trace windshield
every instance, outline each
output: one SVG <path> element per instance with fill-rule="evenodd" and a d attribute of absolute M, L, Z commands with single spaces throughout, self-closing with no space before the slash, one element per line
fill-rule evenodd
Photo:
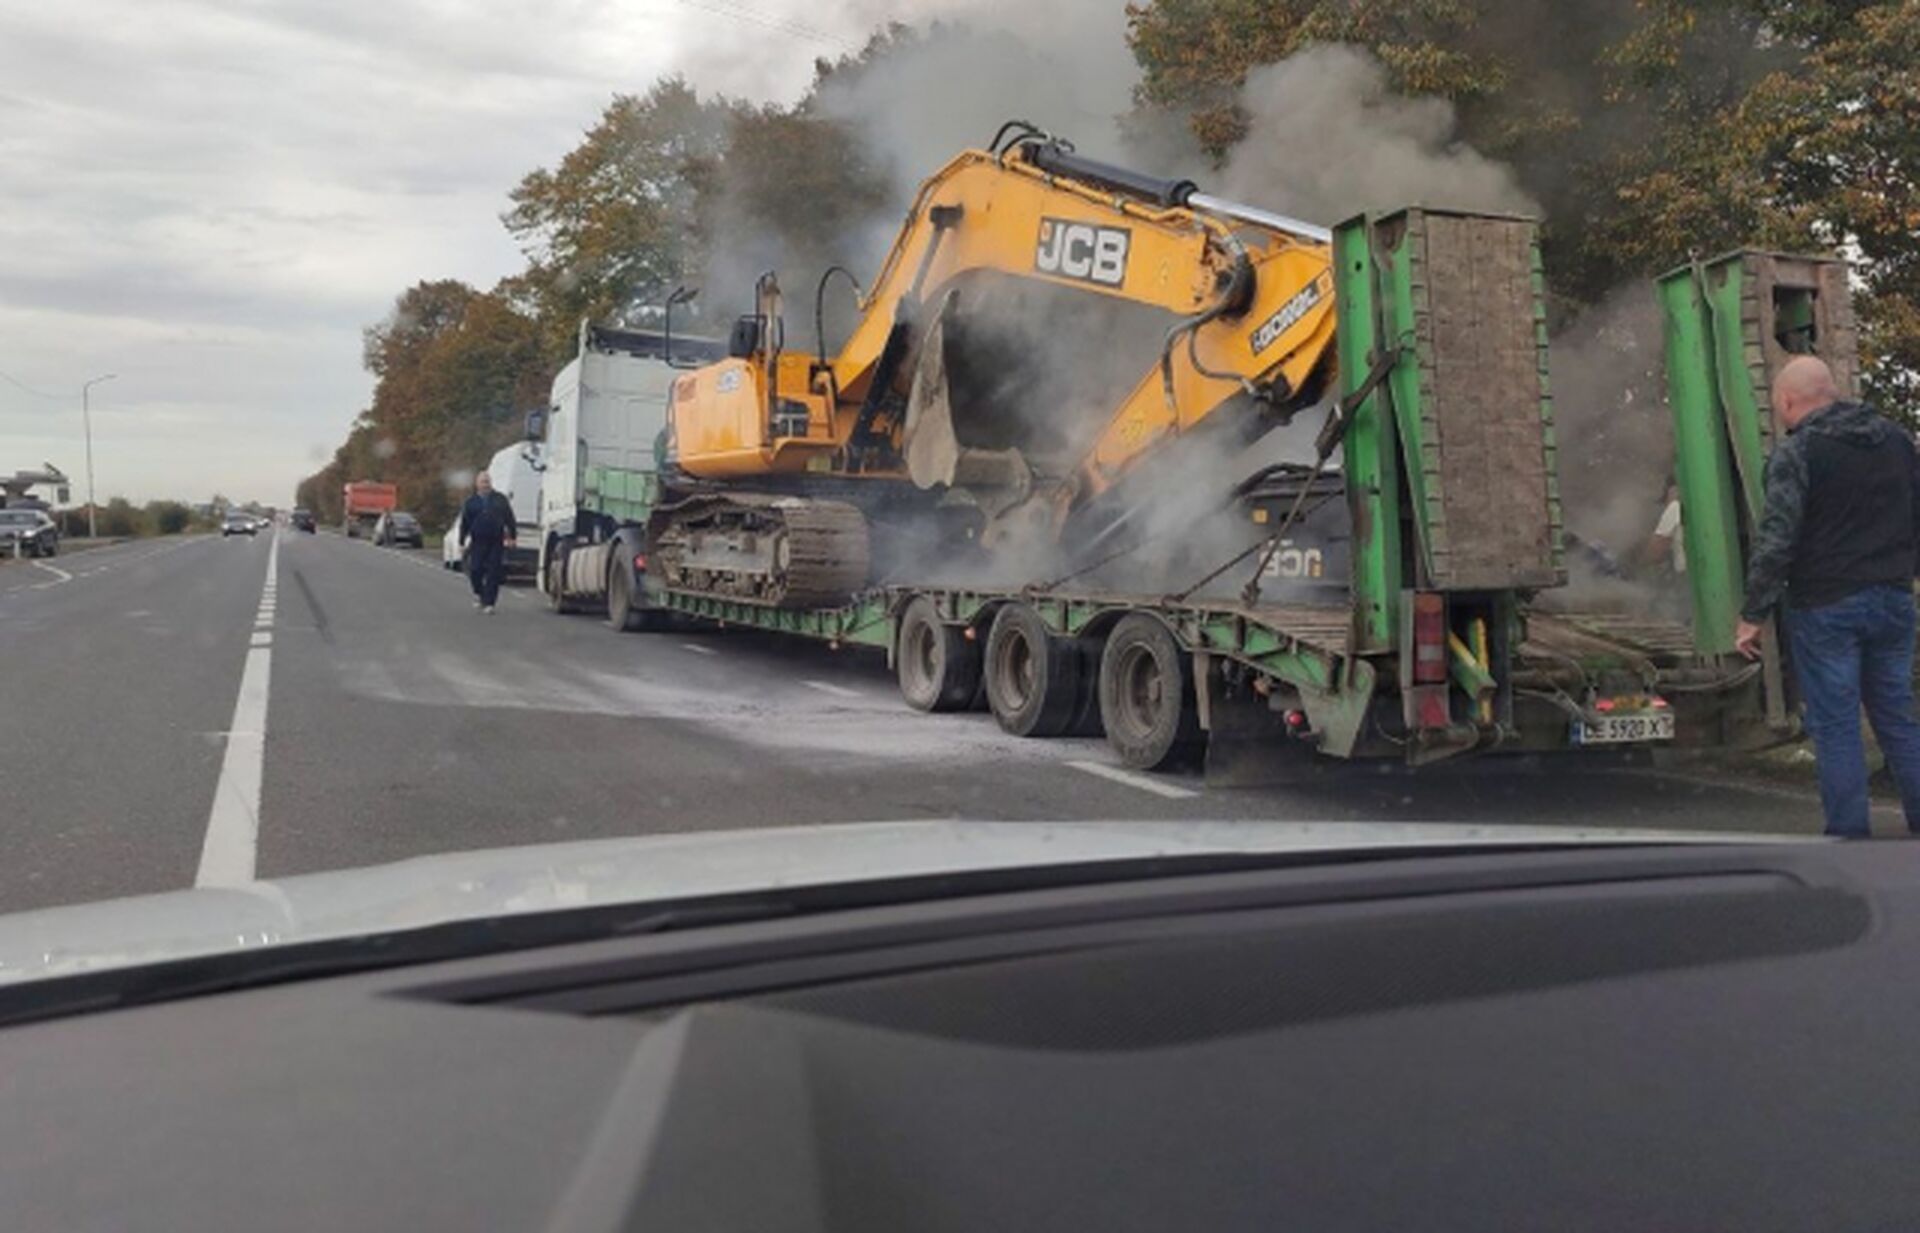
<path fill-rule="evenodd" d="M 1903 834 L 1920 809 L 1920 741 L 1912 719 L 1913 431 L 1920 403 L 1920 203 L 1911 180 L 1910 6 L 1615 4 L 1589 23 L 1544 0 L 1500 6 L 1151 0 L 692 3 L 566 6 L 502 0 L 468 20 L 423 2 L 153 6 L 78 0 L 0 12 L 0 501 L 45 501 L 53 529 L 0 542 L 0 636 L 8 707 L 0 955 L 10 914 L 403 865 L 406 893 L 449 912 L 516 912 L 530 900 L 440 873 L 465 854 L 581 867 L 580 844 L 692 846 L 716 834 L 820 833 L 878 877 L 905 841 L 823 827 L 874 824 L 1194 824 L 1219 848 L 1275 824 L 1342 849 L 1365 827 L 1433 826 L 1431 833 Z M 175 936 L 232 948 L 232 897 L 206 894 Z M 806 872 L 741 843 L 711 858 L 768 883 Z M 583 875 L 551 887 L 549 906 L 620 892 Z M 88 954 L 133 953 L 54 918 Z"/>

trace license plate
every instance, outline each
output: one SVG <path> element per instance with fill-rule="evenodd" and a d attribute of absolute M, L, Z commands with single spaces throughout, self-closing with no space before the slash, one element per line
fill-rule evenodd
<path fill-rule="evenodd" d="M 1580 722 L 1573 725 L 1572 740 L 1575 745 L 1615 744 L 1673 740 L 1675 733 L 1674 715 L 1670 710 L 1637 714 L 1604 716 L 1592 721 Z"/>

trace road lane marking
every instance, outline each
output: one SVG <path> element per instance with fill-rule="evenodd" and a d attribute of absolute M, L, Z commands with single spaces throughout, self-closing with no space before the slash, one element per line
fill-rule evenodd
<path fill-rule="evenodd" d="M 195 880 L 197 887 L 244 885 L 255 881 L 271 663 L 271 635 L 252 634 L 232 718 L 228 726 L 224 751 Z M 279 538 L 273 538 L 266 573 L 268 586 L 276 576 Z"/>
<path fill-rule="evenodd" d="M 719 652 L 712 648 L 700 644 L 686 643 L 681 643 L 684 649 L 703 655 L 710 656 L 716 656 Z"/>
<path fill-rule="evenodd" d="M 1199 796 L 1200 792 L 1160 782 L 1148 776 L 1097 762 L 1073 760 L 1065 763 L 1072 768 L 1169 799 L 1190 799 Z"/>
<path fill-rule="evenodd" d="M 36 568 L 55 575 L 55 581 L 39 583 L 29 589 L 37 590 L 50 588 L 73 580 L 74 575 L 59 568 L 40 561 L 34 561 L 30 563 Z"/>
<path fill-rule="evenodd" d="M 249 647 L 270 647 L 272 643 L 272 636 L 270 631 L 255 630 L 250 637 Z"/>
<path fill-rule="evenodd" d="M 864 696 L 860 691 L 826 682 L 815 680 L 803 680 L 803 684 L 813 689 L 838 697 L 853 699 L 857 699 Z"/>

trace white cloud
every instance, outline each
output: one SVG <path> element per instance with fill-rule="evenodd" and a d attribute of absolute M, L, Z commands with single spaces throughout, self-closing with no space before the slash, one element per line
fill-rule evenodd
<path fill-rule="evenodd" d="M 280 504 L 333 451 L 371 391 L 359 364 L 361 327 L 382 317 L 398 292 L 422 278 L 457 277 L 483 287 L 520 268 L 521 258 L 497 219 L 521 174 L 561 158 L 616 92 L 644 90 L 660 74 L 681 71 L 702 91 L 791 101 L 808 86 L 814 57 L 851 50 L 884 21 L 956 17 L 1044 44 L 1098 48 L 1120 99 L 1127 83 L 1120 0 L 1075 0 L 1059 6 L 992 0 L 452 0 L 22 0 L 0 6 L 0 372 L 63 398 L 39 400 L 0 380 L 0 473 L 46 461 L 82 473 L 78 383 L 103 371 L 121 375 L 96 391 L 96 470 L 100 495 L 203 497 L 213 491 Z M 964 140 L 983 141 L 1008 98 L 973 82 Z"/>
<path fill-rule="evenodd" d="M 95 467 L 101 495 L 202 497 L 213 491 L 284 504 L 296 480 L 327 457 L 371 392 L 359 362 L 361 326 L 381 318 L 398 292 L 420 278 L 457 277 L 485 287 L 521 264 L 498 218 L 518 177 L 565 154 L 616 91 L 636 91 L 683 63 L 691 38 L 748 49 L 764 66 L 759 94 L 790 97 L 806 84 L 810 55 L 786 36 L 668 0 L 252 0 L 72 0 L 62 5 L 0 5 L 0 373 L 63 397 L 42 400 L 0 381 L 0 472 L 51 460 L 78 477 L 83 469 L 78 383 L 103 371 L 121 375 L 95 390 Z M 859 24 L 835 28 L 854 41 Z"/>

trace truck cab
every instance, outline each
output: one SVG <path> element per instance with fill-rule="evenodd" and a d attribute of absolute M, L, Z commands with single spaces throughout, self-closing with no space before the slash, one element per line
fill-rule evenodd
<path fill-rule="evenodd" d="M 608 598 L 622 569 L 631 594 L 638 596 L 646 511 L 657 491 L 673 393 L 683 365 L 710 359 L 722 350 L 708 339 L 672 338 L 665 333 L 622 329 L 582 322 L 577 355 L 555 376 L 548 408 L 529 417 L 528 434 L 539 467 L 537 537 L 522 536 L 539 554 L 534 564 L 541 588 L 558 611 Z"/>

